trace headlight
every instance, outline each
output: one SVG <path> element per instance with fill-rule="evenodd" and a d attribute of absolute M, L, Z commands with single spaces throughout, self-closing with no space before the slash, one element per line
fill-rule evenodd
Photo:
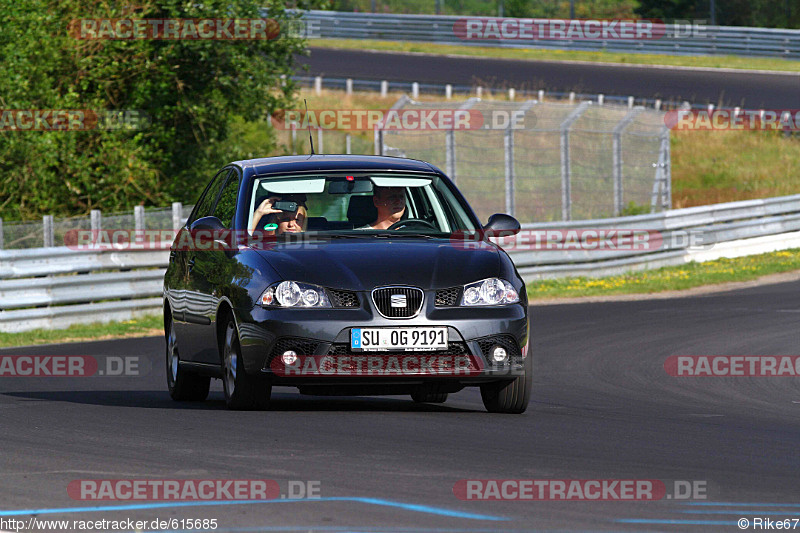
<path fill-rule="evenodd" d="M 505 305 L 519 302 L 519 297 L 517 292 L 509 282 L 498 278 L 491 278 L 480 281 L 464 286 L 464 291 L 461 306 L 469 306 Z"/>
<path fill-rule="evenodd" d="M 260 297 L 259 302 L 262 306 L 279 307 L 332 307 L 323 288 L 315 285 L 291 281 L 284 281 L 275 285 L 268 287 Z"/>

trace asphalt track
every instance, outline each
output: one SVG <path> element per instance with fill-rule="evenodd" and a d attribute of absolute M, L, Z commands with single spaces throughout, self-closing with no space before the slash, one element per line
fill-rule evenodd
<path fill-rule="evenodd" d="M 531 309 L 536 386 L 529 409 L 523 416 L 486 414 L 474 388 L 452 395 L 444 405 L 418 405 L 404 397 L 340 398 L 304 397 L 289 389 L 276 389 L 272 410 L 264 412 L 226 412 L 218 385 L 204 404 L 173 403 L 166 393 L 162 356 L 165 341 L 158 337 L 9 349 L 0 354 L 55 355 L 140 356 L 142 375 L 137 377 L 33 378 L 0 378 L 0 484 L 1 518 L 90 519 L 218 518 L 220 531 L 471 531 L 521 530 L 733 531 L 740 517 L 796 518 L 800 516 L 800 387 L 796 378 L 676 378 L 666 374 L 663 365 L 669 355 L 798 355 L 800 311 L 800 281 L 729 292 L 669 300 L 536 306 Z M 186 479 L 275 479 L 284 491 L 290 481 L 319 481 L 321 498 L 250 503 L 160 504 L 123 501 L 73 501 L 65 488 L 76 479 Z M 459 479 L 652 479 L 665 481 L 669 493 L 675 480 L 705 482 L 707 499 L 620 502 L 616 501 L 460 501 L 451 490 Z"/>
<path fill-rule="evenodd" d="M 298 57 L 299 65 L 308 65 L 309 71 L 298 69 L 297 74 L 346 78 L 444 84 L 507 87 L 522 89 L 628 96 L 730 106 L 757 109 L 792 109 L 800 107 L 800 74 L 786 74 L 643 67 L 606 65 L 595 63 L 580 63 L 494 59 L 315 48 L 311 47 L 309 57 Z"/>

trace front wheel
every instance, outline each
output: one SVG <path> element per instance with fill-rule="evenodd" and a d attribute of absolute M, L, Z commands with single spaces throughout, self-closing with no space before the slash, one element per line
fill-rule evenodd
<path fill-rule="evenodd" d="M 526 410 L 530 399 L 533 375 L 532 366 L 532 357 L 529 353 L 524 362 L 524 373 L 513 380 L 487 384 L 480 387 L 481 395 L 485 407 L 489 412 L 496 413 L 521 414 Z"/>
<path fill-rule="evenodd" d="M 223 342 L 221 357 L 224 393 L 227 407 L 234 410 L 262 410 L 268 408 L 271 392 L 271 384 L 266 380 L 247 374 L 243 364 L 237 330 L 232 316 L 228 321 Z"/>
<path fill-rule="evenodd" d="M 166 330 L 166 369 L 168 389 L 172 399 L 178 401 L 202 401 L 206 399 L 209 393 L 210 383 L 210 377 L 196 375 L 180 368 L 180 357 L 173 319 L 169 316 Z"/>

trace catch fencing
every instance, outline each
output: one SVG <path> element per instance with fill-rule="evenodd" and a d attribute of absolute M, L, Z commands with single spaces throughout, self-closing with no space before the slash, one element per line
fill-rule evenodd
<path fill-rule="evenodd" d="M 638 106 L 632 107 L 586 101 L 572 103 L 531 100 L 520 102 L 486 101 L 476 98 L 456 103 L 417 102 L 403 95 L 392 109 L 441 110 L 445 109 L 479 113 L 488 127 L 472 130 L 434 130 L 378 129 L 375 134 L 375 153 L 415 158 L 431 162 L 443 169 L 468 199 L 482 221 L 494 213 L 506 212 L 524 223 L 591 219 L 646 212 L 659 212 L 671 207 L 671 184 L 669 132 L 662 112 Z"/>

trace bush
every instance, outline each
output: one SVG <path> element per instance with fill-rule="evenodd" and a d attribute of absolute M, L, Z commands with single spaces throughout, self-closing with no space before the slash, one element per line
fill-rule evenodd
<path fill-rule="evenodd" d="M 239 144 L 230 138 L 231 122 L 259 123 L 268 113 L 292 105 L 296 87 L 289 81 L 282 85 L 280 77 L 293 75 L 293 55 L 305 49 L 302 39 L 284 34 L 274 40 L 79 40 L 69 34 L 70 20 L 89 18 L 165 19 L 170 18 L 260 18 L 259 8 L 266 5 L 268 15 L 284 27 L 291 18 L 279 0 L 204 0 L 203 4 L 173 0 L 145 0 L 135 6 L 101 0 L 0 0 L 2 31 L 0 35 L 0 109 L 138 110 L 150 119 L 143 129 L 72 131 L 0 131 L 0 217 L 7 219 L 31 219 L 45 214 L 66 215 L 84 214 L 94 207 L 114 212 L 137 205 L 165 205 L 171 201 L 192 201 L 218 168 L 239 155 L 230 151 Z"/>

